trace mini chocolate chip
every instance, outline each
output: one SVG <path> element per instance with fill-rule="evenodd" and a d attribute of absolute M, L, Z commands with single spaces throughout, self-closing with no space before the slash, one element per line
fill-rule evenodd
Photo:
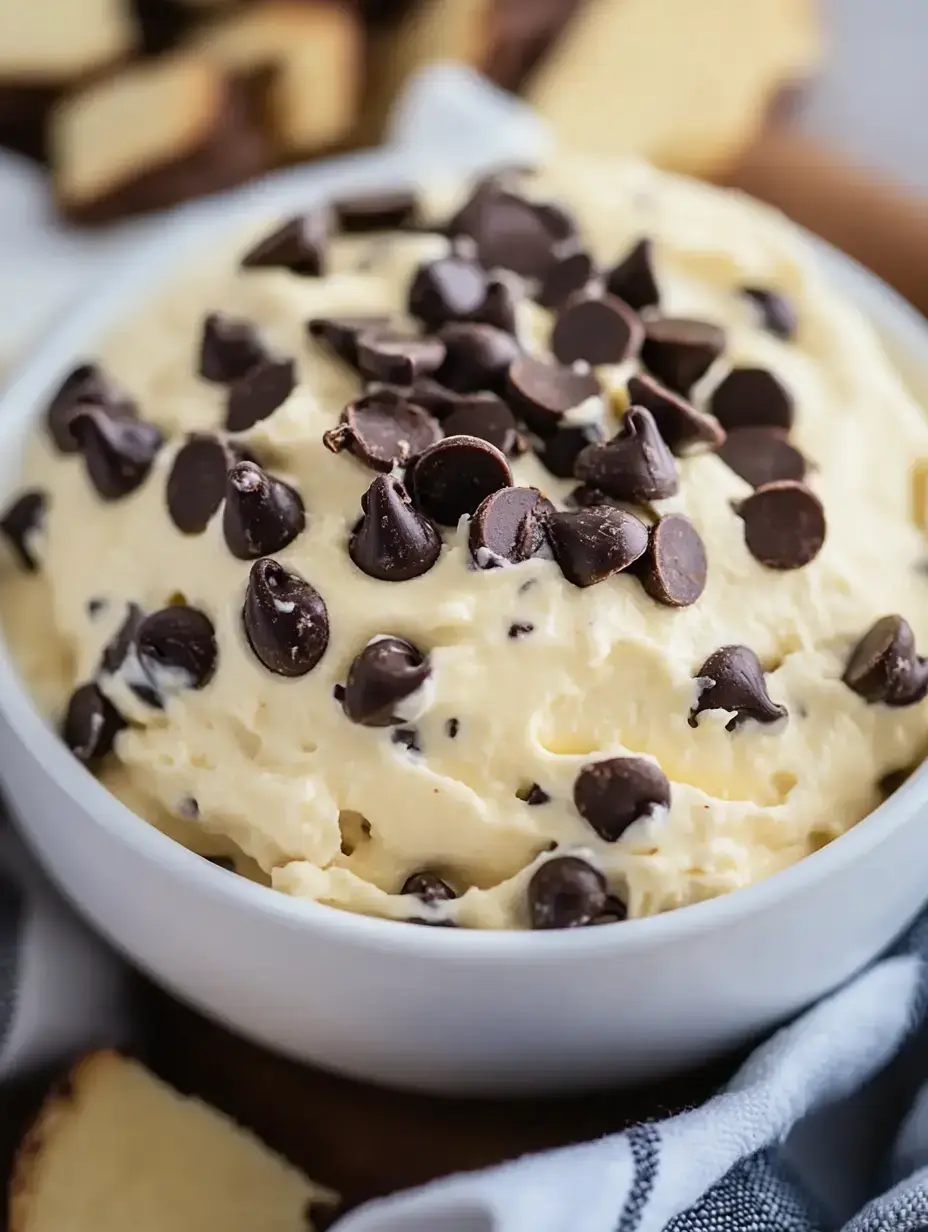
<path fill-rule="evenodd" d="M 204 320 L 200 351 L 199 372 L 203 378 L 216 383 L 229 384 L 241 378 L 258 364 L 269 357 L 255 325 L 248 320 L 216 312 L 208 315 Z"/>
<path fill-rule="evenodd" d="M 628 567 L 646 551 L 648 543 L 648 530 L 644 523 L 624 510 L 601 506 L 588 509 L 553 513 L 546 520 L 545 526 L 555 558 L 567 580 L 577 587 L 591 586 Z"/>
<path fill-rule="evenodd" d="M 392 743 L 399 745 L 411 753 L 418 754 L 422 752 L 420 740 L 420 735 L 418 729 L 413 727 L 398 727 L 393 729 L 391 736 Z"/>
<path fill-rule="evenodd" d="M 418 201 L 416 195 L 408 190 L 364 195 L 342 199 L 335 202 L 335 214 L 341 230 L 346 233 L 368 233 L 376 231 L 403 230 L 415 226 L 418 218 Z"/>
<path fill-rule="evenodd" d="M 95 619 L 105 611 L 108 607 L 108 600 L 101 597 L 93 597 L 87 600 L 86 607 L 87 614 L 91 619 Z"/>
<path fill-rule="evenodd" d="M 507 633 L 507 637 L 512 640 L 518 640 L 533 633 L 535 628 L 534 624 L 527 622 L 514 622 L 510 624 Z"/>
<path fill-rule="evenodd" d="M 755 488 L 779 481 L 786 480 L 800 481 L 804 479 L 807 468 L 806 460 L 797 448 L 789 443 L 782 429 L 752 426 L 730 431 L 725 442 L 719 448 L 718 455 L 730 469 Z"/>
<path fill-rule="evenodd" d="M 653 268 L 652 241 L 643 237 L 606 276 L 606 286 L 609 293 L 620 299 L 636 311 L 659 305 L 660 295 Z"/>
<path fill-rule="evenodd" d="M 60 452 L 71 455 L 80 451 L 79 443 L 71 431 L 71 419 L 78 408 L 88 405 L 96 407 L 118 418 L 132 417 L 135 412 L 133 401 L 103 371 L 96 363 L 84 363 L 70 372 L 51 399 L 45 413 L 45 423 L 55 445 Z"/>
<path fill-rule="evenodd" d="M 744 522 L 745 538 L 748 549 L 758 562 L 768 568 L 784 571 L 804 567 L 816 557 L 824 544 L 826 533 L 826 522 L 824 510 L 818 497 L 802 484 L 794 481 L 779 481 L 761 486 L 735 509 Z"/>
<path fill-rule="evenodd" d="M 587 446 L 578 456 L 574 471 L 576 477 L 615 498 L 635 502 L 664 499 L 675 494 L 680 486 L 674 459 L 659 432 L 652 413 L 644 408 L 633 406 L 627 411 L 616 436 L 604 443 Z"/>
<path fill-rule="evenodd" d="M 295 365 L 293 359 L 269 359 L 254 367 L 230 386 L 227 399 L 226 428 L 231 432 L 241 432 L 250 428 L 256 423 L 269 417 L 289 398 L 296 385 Z"/>
<path fill-rule="evenodd" d="M 341 683 L 336 683 L 333 687 L 332 694 L 336 702 L 341 703 L 344 701 L 345 693 L 345 688 Z"/>
<path fill-rule="evenodd" d="M 99 762 L 112 748 L 116 734 L 125 727 L 125 723 L 114 707 L 95 684 L 88 683 L 78 687 L 70 698 L 62 727 L 62 737 L 66 745 L 79 761 L 86 766 L 92 766 Z"/>
<path fill-rule="evenodd" d="M 460 721 L 456 718 L 452 717 L 447 720 L 445 726 L 446 735 L 450 739 L 455 739 L 459 733 L 460 729 Z"/>
<path fill-rule="evenodd" d="M 364 396 L 348 405 L 342 413 L 340 426 L 324 434 L 323 441 L 327 449 L 336 453 L 347 450 L 362 463 L 374 470 L 389 472 L 397 465 L 403 465 L 441 439 L 442 431 L 435 418 L 426 411 L 411 403 L 395 390 L 383 389 Z"/>
<path fill-rule="evenodd" d="M 457 896 L 453 889 L 435 874 L 428 871 L 419 871 L 409 876 L 404 883 L 401 890 L 401 894 L 415 896 L 425 903 L 432 903 L 455 900 Z"/>
<path fill-rule="evenodd" d="M 702 538 L 690 520 L 682 514 L 670 514 L 661 518 L 650 530 L 648 550 L 642 558 L 636 571 L 647 593 L 656 601 L 668 606 L 681 607 L 695 603 L 703 593 L 707 577 L 707 560 Z"/>
<path fill-rule="evenodd" d="M 794 415 L 794 400 L 789 392 L 772 373 L 763 368 L 743 367 L 733 369 L 718 386 L 711 397 L 710 409 L 721 424 L 730 431 L 741 428 L 762 426 L 788 429 L 792 426 Z"/>
<path fill-rule="evenodd" d="M 583 290 L 569 297 L 558 314 L 551 338 L 551 348 L 555 356 L 561 363 L 569 365 L 583 360 L 591 365 L 618 364 L 638 354 L 644 337 L 644 329 L 636 314 L 620 300 L 611 295 L 593 296 Z"/>
<path fill-rule="evenodd" d="M 537 489 L 529 487 L 502 488 L 488 496 L 479 506 L 470 525 L 469 538 L 470 551 L 478 567 L 485 569 L 523 562 L 538 552 L 545 542 L 542 520 L 555 509 Z"/>
<path fill-rule="evenodd" d="M 182 689 L 201 689 L 208 683 L 215 671 L 218 654 L 214 625 L 202 611 L 186 605 L 173 605 L 150 614 L 141 621 L 136 632 L 136 643 L 140 663 L 160 696 Z"/>
<path fill-rule="evenodd" d="M 548 471 L 557 477 L 567 479 L 574 477 L 578 457 L 587 447 L 601 443 L 604 439 L 603 430 L 596 424 L 562 426 L 551 435 L 540 439 L 537 444 L 535 451 L 538 458 Z"/>
<path fill-rule="evenodd" d="M 329 620 L 324 600 L 310 583 L 298 574 L 289 571 L 273 558 L 261 558 L 251 568 L 243 609 L 243 623 L 249 643 L 258 660 L 272 673 L 289 677 L 300 677 L 311 671 L 323 657 L 329 642 Z"/>
<path fill-rule="evenodd" d="M 474 315 L 474 319 L 512 334 L 516 333 L 517 323 L 516 305 L 513 291 L 505 282 L 498 280 L 491 280 L 488 285 L 486 295 L 483 303 Z"/>
<path fill-rule="evenodd" d="M 253 462 L 244 461 L 233 465 L 226 478 L 223 530 L 226 543 L 233 555 L 242 560 L 251 560 L 280 551 L 297 537 L 305 527 L 305 515 L 303 503 L 298 493 L 287 484 L 269 475 Z"/>
<path fill-rule="evenodd" d="M 576 224 L 563 211 L 553 206 L 536 204 L 494 185 L 480 185 L 467 204 L 448 222 L 447 231 L 451 236 L 466 235 L 475 241 L 479 262 L 487 269 L 509 269 L 527 278 L 543 278 L 556 257 L 556 246 L 575 234 Z"/>
<path fill-rule="evenodd" d="M 757 307 L 763 326 L 771 333 L 784 340 L 790 340 L 796 332 L 797 322 L 795 310 L 790 302 L 781 293 L 767 289 L 746 287 L 741 290 Z"/>
<path fill-rule="evenodd" d="M 336 356 L 354 367 L 358 365 L 358 344 L 360 336 L 368 331 L 388 328 L 390 322 L 388 316 L 378 315 L 353 315 L 310 319 L 307 326 L 310 336 L 325 346 Z"/>
<path fill-rule="evenodd" d="M 536 299 L 542 306 L 552 310 L 559 309 L 572 295 L 583 290 L 596 277 L 596 268 L 593 260 L 587 252 L 581 250 L 568 254 L 560 259 L 548 269 Z"/>
<path fill-rule="evenodd" d="M 660 381 L 678 393 L 687 394 L 721 354 L 725 345 L 725 333 L 719 326 L 706 322 L 681 318 L 658 318 L 646 322 L 644 342 L 641 353 L 644 364 Z"/>
<path fill-rule="evenodd" d="M 520 441 L 516 420 L 508 406 L 497 395 L 490 393 L 478 393 L 471 395 L 462 395 L 459 405 L 444 421 L 442 425 L 446 436 L 465 435 L 487 441 L 505 454 L 511 455 L 519 451 Z"/>
<path fill-rule="evenodd" d="M 88 475 L 94 487 L 104 500 L 113 501 L 127 496 L 144 482 L 163 443 L 162 432 L 154 425 L 138 419 L 112 418 L 105 410 L 84 405 L 77 408 L 70 422 L 71 431 L 79 443 Z"/>
<path fill-rule="evenodd" d="M 29 489 L 18 496 L 7 508 L 0 519 L 0 531 L 23 568 L 29 572 L 36 572 L 40 563 L 35 553 L 35 537 L 42 532 L 47 506 L 47 495 L 39 489 Z"/>
<path fill-rule="evenodd" d="M 527 890 L 532 929 L 562 929 L 586 926 L 592 923 L 606 904 L 606 882 L 602 873 L 587 862 L 575 856 L 560 856 L 544 861 L 532 876 Z"/>
<path fill-rule="evenodd" d="M 852 690 L 871 704 L 880 702 L 894 706 L 905 706 L 922 700 L 928 690 L 928 661 L 919 657 L 916 651 L 914 635 L 908 623 L 900 615 L 889 615 L 878 620 L 857 643 L 848 661 L 842 680 Z"/>
<path fill-rule="evenodd" d="M 576 779 L 573 795 L 576 809 L 603 841 L 616 842 L 634 821 L 652 814 L 655 809 L 669 808 L 671 797 L 670 782 L 656 763 L 643 757 L 617 757 L 585 765 Z"/>
<path fill-rule="evenodd" d="M 507 376 L 510 366 L 521 355 L 521 348 L 513 335 L 488 324 L 472 322 L 453 322 L 443 327 L 439 336 L 446 349 L 445 363 L 437 373 L 437 380 L 446 387 L 463 394 L 484 390 L 500 393 L 505 392 Z"/>
<path fill-rule="evenodd" d="M 702 665 L 696 674 L 699 689 L 697 702 L 691 711 L 688 720 L 691 727 L 698 727 L 698 715 L 710 710 L 733 711 L 733 717 L 726 724 L 726 730 L 731 732 L 748 719 L 767 724 L 777 722 L 788 714 L 787 708 L 772 701 L 768 693 L 763 669 L 754 651 L 743 645 L 727 645 L 714 652 Z"/>
<path fill-rule="evenodd" d="M 516 795 L 519 800 L 531 807 L 537 807 L 542 806 L 550 802 L 551 797 L 538 783 L 532 783 L 516 792 Z"/>
<path fill-rule="evenodd" d="M 666 444 L 676 456 L 686 455 L 701 449 L 716 450 L 724 443 L 726 434 L 715 418 L 698 410 L 687 401 L 646 374 L 640 374 L 629 379 L 627 390 L 630 405 L 642 406 L 650 411 Z"/>
<path fill-rule="evenodd" d="M 392 476 L 384 475 L 376 477 L 362 498 L 363 517 L 349 540 L 349 553 L 354 564 L 366 574 L 379 580 L 399 582 L 421 576 L 434 566 L 441 552 L 441 540 L 434 526 L 415 509 L 404 486 Z"/>
<path fill-rule="evenodd" d="M 421 266 L 415 274 L 409 290 L 408 309 L 411 315 L 422 322 L 430 329 L 437 329 L 449 322 L 473 318 L 484 304 L 487 292 L 487 276 L 479 264 L 466 258 L 452 255 Z"/>
<path fill-rule="evenodd" d="M 353 661 L 348 674 L 343 702 L 344 713 L 353 723 L 373 727 L 385 727 L 408 721 L 411 715 L 398 713 L 404 703 L 426 683 L 432 671 L 428 657 L 407 641 L 398 637 L 382 636 L 372 640 Z"/>
<path fill-rule="evenodd" d="M 363 375 L 374 380 L 389 382 L 405 386 L 412 384 L 419 376 L 426 376 L 437 371 L 445 360 L 446 350 L 444 342 L 435 337 L 405 336 L 398 332 L 384 329 L 368 331 L 359 336 L 357 343 L 357 364 Z"/>
<path fill-rule="evenodd" d="M 168 511 L 175 526 L 184 534 L 201 534 L 224 499 L 227 471 L 238 461 L 238 455 L 228 444 L 209 434 L 191 434 L 176 455 L 167 481 L 166 496 Z"/>
<path fill-rule="evenodd" d="M 316 210 L 291 219 L 276 229 L 247 252 L 240 262 L 243 269 L 285 269 L 295 274 L 306 277 L 322 277 L 325 273 L 325 259 L 330 227 L 330 214 L 324 210 Z"/>
<path fill-rule="evenodd" d="M 549 435 L 556 431 L 565 413 L 601 393 L 601 386 L 594 374 L 574 372 L 571 368 L 539 360 L 527 355 L 516 360 L 511 366 L 508 376 L 508 393 L 512 406 L 532 430 L 542 436 Z"/>
<path fill-rule="evenodd" d="M 417 457 L 406 475 L 415 505 L 436 523 L 446 526 L 456 526 L 462 516 L 474 514 L 483 500 L 492 493 L 512 485 L 512 474 L 503 454 L 491 444 L 476 437 L 457 435 L 438 442 Z"/>

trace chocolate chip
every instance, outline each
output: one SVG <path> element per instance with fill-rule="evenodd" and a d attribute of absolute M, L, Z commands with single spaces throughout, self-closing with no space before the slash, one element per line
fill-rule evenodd
<path fill-rule="evenodd" d="M 675 494 L 680 486 L 675 461 L 658 430 L 653 416 L 647 409 L 633 406 L 627 411 L 618 434 L 608 442 L 587 446 L 577 458 L 574 473 L 577 478 L 618 499 L 636 502 L 664 499 Z"/>
<path fill-rule="evenodd" d="M 797 320 L 795 310 L 790 302 L 781 293 L 766 289 L 744 287 L 742 291 L 757 307 L 763 326 L 770 332 L 781 339 L 789 340 L 796 334 Z"/>
<path fill-rule="evenodd" d="M 616 508 L 622 507 L 621 503 L 592 486 L 585 484 L 579 484 L 566 496 L 566 503 L 569 507 L 579 509 L 587 509 L 599 506 L 606 506 Z"/>
<path fill-rule="evenodd" d="M 513 335 L 485 323 L 454 322 L 443 327 L 439 336 L 446 349 L 445 362 L 437 374 L 437 380 L 446 387 L 461 393 L 469 393 L 481 390 L 488 390 L 500 393 L 505 391 L 507 376 L 510 366 L 521 355 L 521 347 Z"/>
<path fill-rule="evenodd" d="M 474 315 L 474 320 L 493 326 L 506 332 L 515 334 L 517 326 L 517 318 L 515 300 L 511 288 L 501 280 L 490 280 L 483 303 Z"/>
<path fill-rule="evenodd" d="M 641 818 L 652 814 L 656 808 L 669 808 L 671 796 L 670 785 L 666 776 L 656 763 L 643 757 L 618 757 L 587 764 L 580 772 L 574 786 L 574 803 L 581 816 L 604 841 L 616 842 L 629 826 Z"/>
<path fill-rule="evenodd" d="M 373 727 L 385 727 L 408 721 L 413 715 L 403 713 L 404 703 L 408 704 L 410 697 L 423 687 L 431 674 L 429 658 L 409 642 L 397 637 L 384 636 L 373 639 L 355 659 L 349 670 L 342 707 L 348 719 L 357 724 Z"/>
<path fill-rule="evenodd" d="M 335 203 L 336 218 L 342 231 L 348 233 L 367 233 L 378 231 L 407 229 L 416 225 L 418 216 L 418 203 L 416 195 L 409 191 L 398 191 L 372 194 L 342 199 Z"/>
<path fill-rule="evenodd" d="M 300 677 L 311 671 L 323 657 L 329 642 L 329 621 L 325 603 L 313 586 L 301 576 L 286 569 L 272 558 L 264 558 L 255 562 L 251 569 L 243 609 L 243 624 L 250 645 L 258 660 L 271 672 L 288 677 Z"/>
<path fill-rule="evenodd" d="M 532 876 L 528 888 L 529 911 L 532 929 L 564 929 L 590 925 L 604 908 L 606 900 L 606 882 L 602 873 L 587 862 L 575 856 L 559 856 L 544 861 Z"/>
<path fill-rule="evenodd" d="M 516 795 L 519 800 L 531 807 L 537 807 L 542 806 L 550 802 L 551 797 L 538 783 L 532 783 L 516 792 Z"/>
<path fill-rule="evenodd" d="M 817 496 L 802 484 L 794 481 L 778 481 L 760 487 L 735 509 L 744 522 L 745 538 L 748 549 L 758 562 L 768 568 L 784 571 L 804 567 L 816 557 L 824 544 L 826 533 L 826 522 L 824 510 Z"/>
<path fill-rule="evenodd" d="M 373 330 L 384 329 L 389 326 L 389 318 L 381 315 L 355 315 L 349 316 L 310 319 L 307 326 L 310 336 L 327 347 L 338 357 L 354 367 L 358 365 L 358 343 L 361 335 Z"/>
<path fill-rule="evenodd" d="M 453 889 L 435 874 L 428 871 L 419 871 L 409 876 L 404 883 L 401 890 L 401 894 L 415 896 L 425 903 L 432 903 L 455 900 L 457 896 Z"/>
<path fill-rule="evenodd" d="M 789 392 L 772 373 L 763 368 L 745 367 L 732 369 L 711 396 L 710 409 L 721 424 L 730 431 L 746 427 L 777 427 L 788 430 L 792 426 L 794 415 L 794 400 Z"/>
<path fill-rule="evenodd" d="M 469 534 L 469 547 L 477 567 L 485 569 L 523 562 L 539 551 L 545 540 L 543 518 L 553 512 L 553 506 L 537 489 L 529 487 L 511 487 L 501 489 L 491 494 L 480 504 L 471 523 Z"/>
<path fill-rule="evenodd" d="M 35 572 L 39 566 L 39 560 L 35 553 L 35 538 L 41 533 L 44 523 L 47 505 L 47 496 L 42 490 L 29 489 L 18 496 L 5 511 L 0 519 L 0 531 L 24 569 L 29 572 Z"/>
<path fill-rule="evenodd" d="M 917 766 L 910 766 L 890 771 L 879 779 L 877 785 L 883 800 L 887 799 L 904 785 L 914 772 Z"/>
<path fill-rule="evenodd" d="M 463 435 L 478 438 L 488 442 L 508 456 L 516 453 L 520 444 L 516 420 L 508 406 L 497 395 L 490 393 L 478 393 L 471 395 L 463 396 L 456 408 L 443 422 L 443 428 L 447 436 Z"/>
<path fill-rule="evenodd" d="M 91 619 L 95 619 L 108 609 L 108 600 L 101 597 L 93 597 L 88 599 L 85 606 L 88 615 Z"/>
<path fill-rule="evenodd" d="M 103 650 L 100 663 L 100 673 L 113 676 L 119 671 L 135 642 L 137 631 L 144 617 L 142 609 L 136 603 L 128 603 L 126 607 L 126 614 L 119 628 Z"/>
<path fill-rule="evenodd" d="M 474 395 L 461 395 L 447 388 L 434 379 L 427 377 L 421 377 L 408 388 L 400 388 L 393 386 L 380 386 L 377 393 L 387 389 L 391 392 L 405 397 L 416 405 L 423 408 L 438 419 L 443 420 L 460 406 L 470 402 Z"/>
<path fill-rule="evenodd" d="M 368 331 L 359 336 L 357 343 L 357 362 L 362 374 L 374 380 L 389 382 L 401 385 L 411 385 L 419 376 L 426 376 L 437 371 L 445 361 L 446 349 L 443 341 L 435 337 L 409 336 L 385 329 Z"/>
<path fill-rule="evenodd" d="M 647 593 L 656 601 L 668 606 L 681 607 L 695 603 L 703 593 L 707 577 L 707 562 L 705 549 L 701 536 L 688 518 L 679 514 L 671 514 L 661 518 L 650 530 L 648 549 L 636 570 Z"/>
<path fill-rule="evenodd" d="M 596 277 L 596 268 L 593 260 L 587 252 L 581 250 L 569 254 L 560 259 L 548 269 L 536 299 L 543 306 L 552 310 L 558 309 L 575 293 L 583 290 Z"/>
<path fill-rule="evenodd" d="M 256 366 L 231 385 L 227 398 L 226 427 L 230 432 L 241 432 L 250 428 L 256 423 L 269 417 L 283 404 L 294 390 L 296 383 L 295 363 L 292 359 L 269 359 Z"/>
<path fill-rule="evenodd" d="M 512 474 L 503 454 L 489 443 L 474 437 L 458 435 L 441 440 L 418 456 L 407 473 L 414 502 L 419 509 L 439 525 L 456 526 L 462 516 L 474 514 L 483 500 L 492 493 L 512 484 Z"/>
<path fill-rule="evenodd" d="M 606 276 L 606 286 L 609 293 L 620 299 L 636 311 L 659 305 L 660 295 L 654 272 L 652 244 L 650 239 L 643 237 L 629 252 Z"/>
<path fill-rule="evenodd" d="M 627 907 L 616 895 L 608 895 L 603 910 L 590 923 L 595 926 L 624 922 L 627 918 Z"/>
<path fill-rule="evenodd" d="M 562 307 L 557 317 L 551 339 L 551 349 L 558 360 L 567 366 L 581 360 L 591 365 L 618 364 L 637 355 L 641 347 L 644 336 L 643 328 L 636 314 L 620 300 L 610 295 L 596 296 L 582 290 L 571 296 Z"/>
<path fill-rule="evenodd" d="M 393 729 L 391 736 L 391 741 L 413 754 L 421 754 L 420 734 L 417 728 L 411 727 L 398 727 Z"/>
<path fill-rule="evenodd" d="M 91 766 L 99 762 L 112 748 L 116 734 L 126 725 L 116 710 L 95 684 L 87 683 L 77 688 L 70 698 L 62 728 L 62 737 L 66 745 L 79 761 L 86 766 Z"/>
<path fill-rule="evenodd" d="M 691 727 L 698 727 L 698 715 L 710 710 L 733 711 L 733 717 L 726 724 L 726 731 L 733 731 L 749 718 L 765 724 L 779 721 L 787 715 L 787 708 L 772 701 L 768 693 L 763 669 L 754 651 L 743 645 L 728 645 L 717 650 L 702 664 L 696 675 L 699 689 L 697 703 L 691 711 L 688 720 Z"/>
<path fill-rule="evenodd" d="M 591 586 L 628 567 L 644 553 L 648 544 L 648 530 L 644 523 L 624 510 L 601 506 L 588 509 L 552 513 L 546 520 L 546 530 L 556 560 L 567 580 L 577 587 Z"/>
<path fill-rule="evenodd" d="M 346 450 L 371 469 L 388 472 L 396 465 L 403 465 L 439 440 L 443 432 L 437 422 L 428 412 L 408 402 L 400 393 L 385 389 L 364 396 L 347 406 L 342 413 L 340 426 L 324 434 L 323 441 L 327 449 L 336 453 Z"/>
<path fill-rule="evenodd" d="M 599 395 L 601 391 L 600 383 L 592 373 L 575 372 L 571 368 L 539 360 L 527 355 L 516 360 L 510 368 L 508 376 L 508 395 L 514 408 L 532 430 L 542 436 L 549 435 L 556 431 L 564 414 L 568 411 Z"/>
<path fill-rule="evenodd" d="M 240 379 L 258 364 L 269 357 L 255 325 L 248 320 L 217 312 L 208 315 L 204 321 L 200 352 L 199 373 L 203 378 L 216 383 L 229 384 Z"/>
<path fill-rule="evenodd" d="M 460 721 L 456 718 L 452 717 L 447 720 L 445 726 L 445 732 L 449 739 L 455 739 L 459 733 L 460 729 Z"/>
<path fill-rule="evenodd" d="M 905 706 L 922 700 L 928 690 L 928 662 L 919 657 L 916 651 L 914 635 L 908 623 L 900 615 L 889 615 L 878 620 L 861 639 L 851 653 L 842 680 L 853 691 L 870 703 L 883 703 L 894 706 Z"/>
<path fill-rule="evenodd" d="M 269 475 L 253 462 L 244 461 L 233 465 L 226 478 L 223 530 L 226 543 L 233 555 L 242 560 L 251 560 L 280 551 L 297 537 L 305 527 L 305 515 L 303 503 L 298 493 L 287 484 Z"/>
<path fill-rule="evenodd" d="M 94 406 L 118 418 L 131 417 L 134 413 L 134 406 L 131 399 L 95 363 L 87 363 L 79 366 L 69 373 L 50 401 L 45 413 L 45 422 L 54 443 L 59 451 L 66 454 L 79 453 L 79 443 L 71 431 L 71 419 L 78 408 L 84 406 Z"/>
<path fill-rule="evenodd" d="M 325 273 L 325 258 L 329 235 L 329 213 L 323 210 L 318 210 L 290 219 L 249 250 L 242 259 L 241 264 L 244 269 L 257 269 L 280 268 L 305 277 L 322 277 Z"/>
<path fill-rule="evenodd" d="M 103 500 L 113 501 L 127 496 L 144 482 L 163 443 L 162 433 L 155 425 L 136 419 L 112 418 L 105 410 L 84 405 L 76 409 L 70 423 L 71 431 L 79 443 L 89 478 Z"/>
<path fill-rule="evenodd" d="M 214 625 L 202 611 L 187 605 L 172 605 L 146 616 L 137 627 L 136 642 L 140 664 L 160 697 L 183 689 L 201 689 L 208 683 L 215 671 L 218 654 Z"/>
<path fill-rule="evenodd" d="M 434 526 L 415 509 L 404 486 L 392 476 L 384 475 L 376 477 L 362 499 L 363 517 L 349 540 L 349 554 L 356 566 L 369 576 L 386 581 L 405 581 L 425 574 L 437 562 L 441 549 L 441 540 Z"/>
<path fill-rule="evenodd" d="M 512 270 L 524 277 L 534 279 L 543 278 L 556 257 L 556 246 L 575 234 L 576 223 L 556 207 L 532 203 L 514 193 L 486 184 L 481 186 L 447 225 L 448 233 L 453 236 L 466 235 L 474 240 L 479 262 L 487 269 L 499 268 Z"/>
<path fill-rule="evenodd" d="M 517 640 L 530 635 L 534 632 L 535 628 L 534 624 L 527 622 L 514 622 L 510 624 L 507 633 L 507 637 L 511 640 Z"/>
<path fill-rule="evenodd" d="M 681 318 L 658 318 L 645 324 L 645 338 L 641 353 L 644 364 L 659 380 L 676 392 L 686 394 L 722 353 L 725 343 L 724 331 L 717 325 L 701 321 Z"/>
<path fill-rule="evenodd" d="M 216 437 L 206 434 L 191 434 L 176 455 L 167 481 L 166 497 L 169 514 L 176 527 L 184 534 L 201 534 L 224 499 L 227 471 L 238 461 L 238 456 L 232 448 Z"/>
<path fill-rule="evenodd" d="M 754 487 L 758 488 L 777 481 L 788 480 L 800 481 L 804 479 L 807 469 L 806 460 L 797 448 L 789 443 L 782 429 L 767 427 L 745 427 L 730 432 L 717 453 L 729 468 Z"/>
<path fill-rule="evenodd" d="M 229 856 L 216 856 L 210 856 L 206 857 L 209 863 L 228 873 L 236 873 L 235 861 Z"/>
<path fill-rule="evenodd" d="M 589 446 L 601 443 L 605 437 L 602 429 L 595 424 L 562 426 L 551 435 L 543 438 L 536 444 L 536 455 L 548 471 L 559 478 L 568 479 L 574 477 L 578 456 Z"/>
<path fill-rule="evenodd" d="M 422 322 L 430 329 L 437 329 L 449 322 L 472 318 L 484 304 L 487 292 L 487 275 L 478 263 L 465 258 L 451 255 L 421 266 L 416 273 L 409 290 L 408 309 L 411 315 Z"/>
<path fill-rule="evenodd" d="M 650 411 L 665 442 L 672 452 L 678 456 L 690 454 L 702 448 L 716 451 L 725 440 L 725 432 L 714 417 L 699 411 L 687 401 L 646 374 L 630 377 L 627 388 L 630 405 L 642 406 Z"/>

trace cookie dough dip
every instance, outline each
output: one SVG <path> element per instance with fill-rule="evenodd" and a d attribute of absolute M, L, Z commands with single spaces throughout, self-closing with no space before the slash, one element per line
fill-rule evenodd
<path fill-rule="evenodd" d="M 739 889 L 794 863 L 855 825 L 923 754 L 928 716 L 928 574 L 911 491 L 918 462 L 928 456 L 928 427 L 867 323 L 823 285 L 803 244 L 783 219 L 746 199 L 631 165 L 564 161 L 536 177 L 496 176 L 457 193 L 344 200 L 289 220 L 267 220 L 203 253 L 67 377 L 39 417 L 18 497 L 5 513 L 2 588 L 7 631 L 26 676 L 72 751 L 137 812 L 190 846 L 288 894 L 371 915 L 435 925 L 490 928 L 558 928 L 622 922 Z"/>

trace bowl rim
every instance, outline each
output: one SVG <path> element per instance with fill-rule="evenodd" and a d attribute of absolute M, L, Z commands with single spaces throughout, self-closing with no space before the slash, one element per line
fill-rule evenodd
<path fill-rule="evenodd" d="M 915 772 L 888 800 L 825 847 L 749 886 L 661 914 L 625 921 L 620 927 L 538 932 L 521 930 L 433 929 L 356 913 L 291 895 L 219 869 L 131 811 L 76 760 L 39 713 L 15 667 L 0 628 L 0 715 L 34 759 L 28 773 L 44 773 L 96 825 L 116 841 L 179 882 L 185 891 L 202 894 L 294 931 L 311 929 L 345 944 L 454 962 L 544 962 L 554 958 L 587 959 L 644 950 L 727 927 L 740 919 L 770 911 L 861 859 L 928 802 L 928 771 Z M 367 155 L 335 159 L 326 167 L 282 172 L 234 193 L 185 206 L 167 218 L 129 254 L 122 253 L 118 271 L 78 299 L 19 364 L 0 399 L 0 456 L 19 457 L 29 426 L 64 373 L 85 357 L 91 339 L 176 270 L 185 249 L 208 237 L 211 248 L 217 208 L 223 211 L 222 227 L 313 204 L 337 191 L 404 186 L 417 178 L 382 157 Z M 801 228 L 796 228 L 828 282 L 842 289 L 880 331 L 913 358 L 920 356 L 928 379 L 928 325 L 903 298 L 857 262 Z M 17 811 L 27 840 L 31 823 Z M 4 475 L 0 492 L 9 490 Z"/>

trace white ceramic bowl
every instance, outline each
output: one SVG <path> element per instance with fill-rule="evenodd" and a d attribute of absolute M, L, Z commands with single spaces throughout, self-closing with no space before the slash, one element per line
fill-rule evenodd
<path fill-rule="evenodd" d="M 227 874 L 162 836 L 113 798 L 78 764 L 38 715 L 0 641 L 0 775 L 27 837 L 51 874 L 90 921 L 140 967 L 187 1002 L 275 1049 L 361 1078 L 434 1090 L 544 1090 L 643 1080 L 704 1060 L 763 1031 L 844 980 L 885 947 L 916 913 L 926 896 L 928 775 L 916 775 L 871 817 L 825 849 L 750 889 L 666 915 L 573 933 L 490 933 L 419 928 L 349 914 L 288 897 Z M 0 405 L 0 490 L 12 491 L 22 441 L 51 390 L 78 359 L 92 352 L 100 332 L 139 300 L 172 264 L 214 237 L 217 207 L 207 205 L 173 222 L 62 322 L 27 362 Z M 917 392 L 928 392 L 928 327 L 897 296 L 849 260 L 820 245 L 820 256 L 833 282 L 869 314 Z M 289 176 L 237 195 L 222 215 L 289 211 L 309 196 L 305 181 Z M 313 192 L 385 182 L 375 159 L 310 181 Z"/>

